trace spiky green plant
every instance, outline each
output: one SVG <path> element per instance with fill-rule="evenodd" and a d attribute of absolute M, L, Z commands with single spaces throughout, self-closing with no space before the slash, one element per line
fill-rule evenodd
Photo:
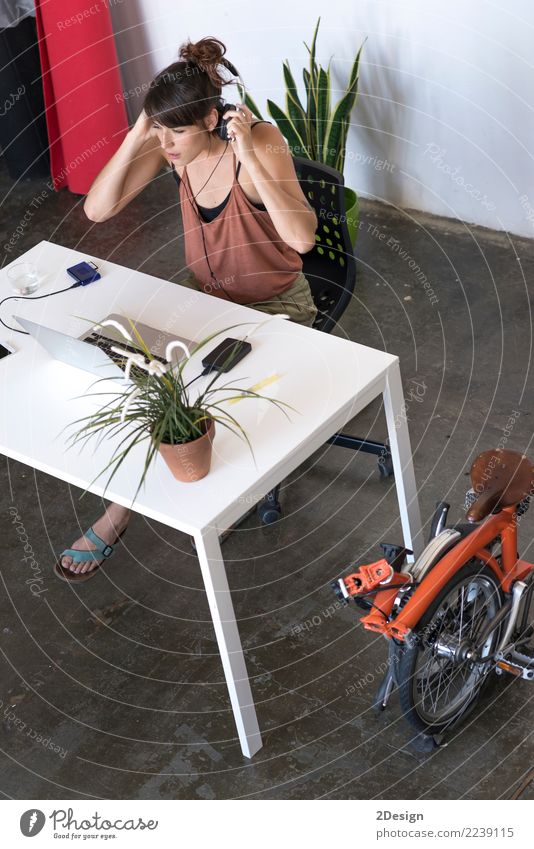
<path fill-rule="evenodd" d="M 287 416 L 285 409 L 292 409 L 289 405 L 258 393 L 253 390 L 236 387 L 236 380 L 217 385 L 222 373 L 216 372 L 200 392 L 191 395 L 191 386 L 202 374 L 186 381 L 183 370 L 190 358 L 186 358 L 163 374 L 150 374 L 141 369 L 131 369 L 129 382 L 115 392 L 93 392 L 93 396 L 112 395 L 111 399 L 98 410 L 69 424 L 67 428 L 78 426 L 76 432 L 68 437 L 69 448 L 80 441 L 84 444 L 94 436 L 98 436 L 97 445 L 106 437 L 125 434 L 114 450 L 109 463 L 94 477 L 89 486 L 111 468 L 111 473 L 105 485 L 104 493 L 121 465 L 136 445 L 149 439 L 141 478 L 131 504 L 133 504 L 146 477 L 149 468 L 162 443 L 183 444 L 201 437 L 207 430 L 211 420 L 228 429 L 244 440 L 253 454 L 249 437 L 238 421 L 221 405 L 233 400 L 249 398 L 268 400 L 276 406 Z M 149 364 L 155 360 L 133 321 L 128 319 L 140 352 Z M 191 357 L 216 337 L 242 325 L 233 325 L 207 337 L 190 350 Z M 235 352 L 230 350 L 227 357 L 229 363 Z"/>
<path fill-rule="evenodd" d="M 343 172 L 348 131 L 351 113 L 356 103 L 360 57 L 365 42 L 360 46 L 352 67 L 346 89 L 342 97 L 333 105 L 330 61 L 326 70 L 316 61 L 316 46 L 320 17 L 314 31 L 311 47 L 304 43 L 309 55 L 309 69 L 303 68 L 303 78 L 306 97 L 306 108 L 302 104 L 288 60 L 282 64 L 286 89 L 286 112 L 271 100 L 267 100 L 268 110 L 288 144 L 293 155 L 300 156 L 323 163 Z M 261 115 L 254 99 L 239 85 L 240 99 L 261 119 Z"/>

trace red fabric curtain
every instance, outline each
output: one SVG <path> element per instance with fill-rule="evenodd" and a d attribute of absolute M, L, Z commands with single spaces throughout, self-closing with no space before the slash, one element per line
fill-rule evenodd
<path fill-rule="evenodd" d="M 94 179 L 120 145 L 128 129 L 128 125 L 117 61 L 116 50 L 107 0 L 97 0 L 91 5 L 85 0 L 36 0 L 36 14 L 43 79 L 43 85 L 50 150 L 52 180 L 55 189 L 66 187 L 75 193 L 86 194 Z"/>

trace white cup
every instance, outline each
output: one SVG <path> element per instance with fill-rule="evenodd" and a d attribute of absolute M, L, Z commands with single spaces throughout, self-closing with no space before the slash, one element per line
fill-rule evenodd
<path fill-rule="evenodd" d="M 40 281 L 38 270 L 34 263 L 28 262 L 23 262 L 15 265 L 7 270 L 7 275 L 11 283 L 13 290 L 21 296 L 25 296 L 33 294 L 39 287 Z"/>

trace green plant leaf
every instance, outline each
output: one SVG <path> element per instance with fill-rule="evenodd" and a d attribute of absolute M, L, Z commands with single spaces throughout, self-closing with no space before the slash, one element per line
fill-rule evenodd
<path fill-rule="evenodd" d="M 309 55 L 309 68 L 303 68 L 302 72 L 306 97 L 305 109 L 300 99 L 294 77 L 287 59 L 283 64 L 283 72 L 286 89 L 286 113 L 272 101 L 268 101 L 268 111 L 295 154 L 322 162 L 343 172 L 347 139 L 351 113 L 356 103 L 358 86 L 359 67 L 363 48 L 367 39 L 362 42 L 352 65 L 346 90 L 338 102 L 332 108 L 331 99 L 331 56 L 326 70 L 317 62 L 316 53 L 318 33 L 322 17 L 318 17 L 310 46 L 304 41 L 304 45 Z"/>
<path fill-rule="evenodd" d="M 251 442 L 246 432 L 240 423 L 226 410 L 222 410 L 222 415 L 224 419 L 229 420 L 232 424 L 234 431 L 237 435 L 241 435 L 246 442 L 253 458 L 255 461 L 255 457 Z M 212 404 L 210 407 L 219 411 L 221 411 L 220 405 L 216 404 Z"/>
<path fill-rule="evenodd" d="M 316 120 L 317 132 L 317 150 L 322 162 L 326 162 L 326 158 L 329 154 L 329 151 L 325 144 L 326 132 L 330 115 L 330 76 L 324 69 L 320 67 L 318 77 L 317 102 L 317 116 Z"/>
<path fill-rule="evenodd" d="M 287 59 L 283 64 L 283 73 L 287 91 L 290 96 L 302 113 L 305 111 L 299 98 L 297 87 L 288 62 Z"/>
<path fill-rule="evenodd" d="M 267 101 L 269 113 L 276 122 L 279 129 L 282 134 L 287 141 L 289 146 L 293 150 L 304 150 L 306 146 L 304 141 L 298 132 L 290 118 L 275 104 L 269 100 Z"/>
<path fill-rule="evenodd" d="M 103 494 L 104 497 L 108 487 L 118 470 L 123 461 L 130 452 L 136 443 L 135 442 L 129 446 L 118 455 L 114 452 L 112 457 L 103 469 L 101 469 L 88 485 L 80 497 L 89 492 L 90 488 L 107 470 L 113 466 L 112 472 L 105 484 Z M 132 502 L 132 504 L 140 488 L 141 484 L 140 484 Z"/>
<path fill-rule="evenodd" d="M 315 60 L 316 50 L 316 44 L 321 17 L 319 17 L 313 34 L 311 47 L 308 47 L 306 43 L 303 44 L 309 52 L 310 60 L 310 78 L 313 86 L 317 86 L 318 76 L 317 64 Z"/>
<path fill-rule="evenodd" d="M 307 141 L 310 153 L 309 154 L 311 160 L 316 160 L 317 156 L 316 125 L 317 104 L 316 103 L 316 93 L 311 82 L 309 71 L 303 68 L 303 76 L 307 99 L 307 105 L 306 109 L 307 117 Z"/>
<path fill-rule="evenodd" d="M 244 88 L 240 83 L 237 83 L 238 93 L 239 91 L 240 102 L 245 104 L 253 113 L 255 116 L 261 120 L 263 120 L 262 115 L 258 107 L 255 102 L 251 96 Z"/>
<path fill-rule="evenodd" d="M 304 111 L 292 98 L 289 91 L 286 96 L 286 107 L 288 115 L 300 137 L 302 138 L 304 143 L 301 149 L 291 151 L 293 156 L 300 156 L 309 157 L 309 148 L 306 143 L 307 125 L 306 115 Z"/>
<path fill-rule="evenodd" d="M 318 87 L 319 69 L 316 60 L 316 45 L 319 27 L 321 18 L 319 16 L 314 32 L 310 49 L 305 43 L 306 50 L 308 50 L 310 63 L 308 75 L 309 81 L 309 89 L 313 106 L 313 115 L 310 111 L 308 117 L 308 130 L 310 138 L 314 138 L 314 144 L 311 145 L 313 152 L 313 158 L 317 160 L 319 153 L 319 149 L 316 138 L 316 123 L 318 111 Z"/>
<path fill-rule="evenodd" d="M 344 159 L 344 148 L 341 147 L 341 142 L 344 138 L 346 143 L 346 137 L 350 120 L 350 114 L 356 93 L 358 81 L 357 77 L 353 82 L 353 87 L 339 100 L 331 114 L 326 130 L 325 139 L 325 147 L 330 152 L 334 151 L 334 160 L 335 162 L 340 151 Z"/>
<path fill-rule="evenodd" d="M 335 162 L 333 167 L 341 173 L 344 171 L 348 126 L 349 126 L 347 121 L 342 121 L 342 125 Z"/>
<path fill-rule="evenodd" d="M 325 147 L 330 151 L 335 151 L 334 157 L 325 158 L 325 163 L 333 166 L 342 172 L 344 163 L 346 143 L 351 113 L 355 105 L 358 87 L 360 58 L 365 42 L 364 40 L 357 53 L 349 77 L 349 82 L 345 93 L 333 109 L 326 132 Z"/>
<path fill-rule="evenodd" d="M 283 70 L 286 87 L 286 105 L 287 113 L 294 125 L 296 130 L 302 139 L 304 143 L 302 150 L 293 152 L 293 155 L 305 156 L 309 156 L 309 145 L 307 135 L 308 129 L 306 112 L 300 100 L 295 80 L 290 69 L 289 62 L 286 60 L 283 65 Z"/>
<path fill-rule="evenodd" d="M 360 47 L 356 55 L 349 77 L 348 85 L 346 90 L 348 91 L 353 89 L 355 82 L 356 84 L 358 79 L 359 73 L 359 66 L 362 52 L 366 42 L 368 38 L 365 38 Z"/>

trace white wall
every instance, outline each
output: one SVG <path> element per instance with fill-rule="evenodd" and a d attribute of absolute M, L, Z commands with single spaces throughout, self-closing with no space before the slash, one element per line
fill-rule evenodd
<path fill-rule="evenodd" d="M 347 149 L 346 182 L 364 196 L 382 199 L 399 206 L 420 209 L 534 238 L 534 66 L 533 62 L 534 10 L 531 0 L 359 0 L 293 0 L 271 3 L 266 0 L 195 0 L 195 4 L 170 0 L 108 0 L 113 18 L 126 90 L 146 84 L 155 72 L 175 59 L 181 41 L 215 35 L 227 45 L 227 56 L 239 68 L 255 100 L 263 110 L 267 96 L 283 106 L 282 61 L 287 57 L 297 78 L 308 59 L 302 41 L 310 42 L 315 20 L 321 15 L 317 57 L 325 67 L 331 55 L 334 83 L 342 90 L 359 43 L 367 36 L 360 78 L 360 96 L 353 114 Z M 136 116 L 141 106 L 141 97 L 130 97 L 131 114 Z"/>

